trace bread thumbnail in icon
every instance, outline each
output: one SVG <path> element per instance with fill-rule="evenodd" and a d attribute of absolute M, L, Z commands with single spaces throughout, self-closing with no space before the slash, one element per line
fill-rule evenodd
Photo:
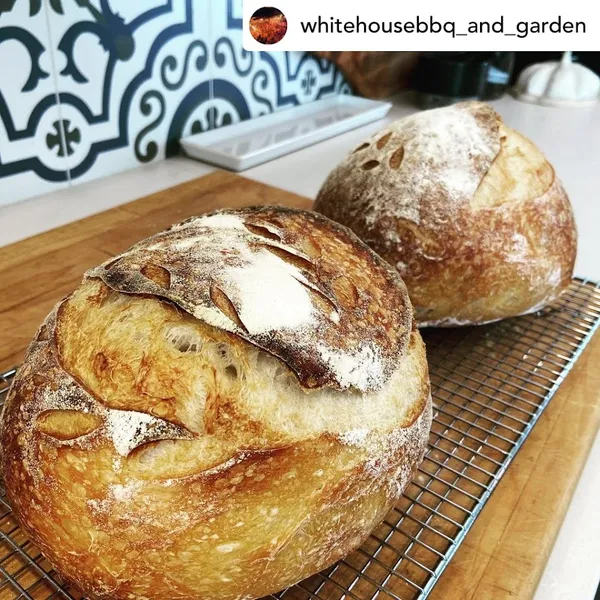
<path fill-rule="evenodd" d="M 262 44 L 269 45 L 278 43 L 285 35 L 287 31 L 287 20 L 282 11 L 274 7 L 264 7 L 255 11 L 250 19 L 249 27 L 252 37 L 258 42 Z"/>

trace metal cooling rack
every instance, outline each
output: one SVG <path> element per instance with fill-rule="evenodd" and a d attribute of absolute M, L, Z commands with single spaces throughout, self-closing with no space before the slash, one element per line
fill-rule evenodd
<path fill-rule="evenodd" d="M 428 595 L 513 458 L 550 400 L 600 323 L 600 285 L 583 279 L 576 279 L 556 304 L 539 313 L 480 327 L 423 331 L 427 346 L 435 409 L 429 449 L 416 476 L 397 505 L 362 547 L 329 569 L 269 598 L 283 600 L 423 600 Z M 0 487 L 0 600 L 27 599 L 82 598 L 75 590 L 64 585 L 40 553 L 19 528 L 4 497 L 4 489 Z M 15 373 L 14 369 L 0 376 L 0 403 L 4 400 L 10 381 Z"/>

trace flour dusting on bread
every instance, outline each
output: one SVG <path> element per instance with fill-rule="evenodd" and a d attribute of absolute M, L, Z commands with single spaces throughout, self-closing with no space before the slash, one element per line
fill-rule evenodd
<path fill-rule="evenodd" d="M 158 252 L 170 250 L 189 260 L 198 262 L 198 273 L 204 278 L 206 286 L 210 281 L 224 292 L 238 310 L 238 316 L 242 325 L 250 335 L 267 334 L 273 330 L 315 327 L 318 318 L 307 288 L 310 284 L 299 268 L 281 259 L 269 249 L 277 248 L 306 260 L 309 258 L 299 254 L 292 248 L 272 240 L 265 240 L 246 229 L 243 218 L 238 214 L 220 213 L 189 220 L 170 229 L 171 235 L 158 236 L 158 241 L 147 246 L 144 251 Z M 200 288 L 203 298 L 193 308 L 193 315 L 209 324 L 235 333 L 239 327 L 216 306 L 207 300 L 205 289 Z M 185 232 L 185 237 L 174 236 L 172 232 Z"/>
<path fill-rule="evenodd" d="M 402 144 L 405 149 L 403 163 L 398 171 L 389 171 L 398 174 L 396 185 L 401 182 L 398 193 L 419 203 L 420 199 L 442 192 L 449 203 L 459 203 L 470 199 L 477 189 L 482 178 L 500 149 L 500 145 L 489 122 L 480 118 L 462 105 L 421 112 L 393 124 L 390 130 L 392 134 L 389 145 Z"/>
<path fill-rule="evenodd" d="M 362 347 L 356 353 L 340 352 L 324 346 L 319 347 L 319 352 L 324 360 L 337 375 L 340 382 L 344 388 L 354 388 L 359 390 L 374 389 L 378 386 L 376 382 L 382 379 L 384 367 L 380 353 L 375 345 L 369 344 Z"/>
<path fill-rule="evenodd" d="M 405 288 L 397 273 L 345 230 L 315 214 L 272 207 L 221 212 L 190 219 L 137 244 L 119 256 L 88 272 L 88 277 L 99 278 L 115 291 L 131 294 L 151 294 L 171 301 L 201 321 L 239 336 L 284 361 L 307 389 L 330 387 L 365 392 L 380 389 L 389 378 L 399 357 L 405 352 L 412 321 Z M 335 288 L 341 272 L 347 280 L 346 285 L 362 291 L 350 299 L 337 297 Z"/>
<path fill-rule="evenodd" d="M 335 196 L 337 188 L 344 188 L 343 204 L 335 207 L 341 214 L 364 220 L 367 227 L 385 218 L 405 220 L 418 226 L 424 220 L 437 219 L 443 221 L 451 217 L 453 205 L 468 204 L 499 151 L 498 127 L 491 110 L 477 109 L 467 104 L 421 112 L 393 123 L 373 136 L 350 155 L 329 175 L 318 196 Z M 399 240 L 392 227 L 385 231 L 391 244 Z M 397 150 L 402 148 L 402 159 L 400 164 L 392 162 Z M 376 142 L 384 138 L 388 139 L 383 147 Z M 365 170 L 366 164 L 375 166 Z"/>

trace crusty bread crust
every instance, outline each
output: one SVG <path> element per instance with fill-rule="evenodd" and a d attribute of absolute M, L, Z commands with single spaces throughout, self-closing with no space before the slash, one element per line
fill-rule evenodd
<path fill-rule="evenodd" d="M 311 245 L 312 283 L 338 307 L 340 332 L 362 315 L 362 331 L 371 331 L 392 364 L 367 390 L 343 389 L 334 363 L 315 387 L 293 368 L 294 340 L 287 337 L 270 353 L 253 339 L 251 327 L 232 325 L 221 327 L 193 314 L 205 290 L 178 257 L 161 235 L 136 246 L 117 263 L 91 271 L 79 288 L 55 307 L 37 333 L 5 403 L 1 429 L 2 467 L 8 498 L 23 527 L 58 571 L 92 600 L 129 598 L 228 600 L 259 597 L 277 591 L 335 562 L 361 543 L 386 514 L 410 480 L 425 451 L 431 422 L 431 400 L 424 345 L 412 323 L 411 308 L 397 274 L 345 230 L 309 214 L 254 210 L 241 213 L 261 227 L 278 213 L 277 236 Z M 342 298 L 334 283 L 337 273 L 328 261 L 337 259 L 359 290 L 353 304 Z M 176 242 L 198 239 L 197 221 L 192 228 L 173 227 Z M 246 305 L 233 287 L 225 288 L 243 325 Z M 132 275 L 134 265 L 158 286 L 153 294 Z M 309 339 L 315 350 L 324 339 L 334 344 L 333 329 Z M 184 290 L 174 284 L 182 273 L 194 295 L 183 298 Z M 232 262 L 230 253 L 220 254 L 222 265 L 211 273 L 225 272 Z M 239 240 L 237 228 L 222 247 L 231 250 Z M 380 282 L 379 290 L 358 288 L 366 280 Z M 409 323 L 409 331 L 396 338 L 385 337 L 385 331 L 401 331 Z M 385 308 L 387 328 L 374 326 Z M 359 348 L 340 338 L 338 350 Z M 328 306 L 311 296 L 316 312 Z M 289 272 L 286 254 L 278 258 Z M 396 296 L 397 305 L 381 305 Z M 237 211 L 217 214 L 238 217 Z M 349 254 L 335 254 L 342 246 Z"/>
<path fill-rule="evenodd" d="M 360 146 L 333 171 L 322 186 L 315 203 L 315 210 L 347 226 L 399 271 L 407 286 L 420 325 L 458 325 L 488 322 L 537 310 L 553 300 L 567 287 L 572 277 L 576 253 L 576 229 L 569 200 L 552 167 L 530 141 L 504 125 L 493 108 L 478 102 L 465 102 L 448 108 L 429 111 L 398 121 Z"/>
<path fill-rule="evenodd" d="M 88 276 L 100 278 L 115 291 L 137 294 L 153 294 L 170 300 L 200 320 L 233 333 L 285 361 L 306 388 L 329 386 L 341 389 L 373 390 L 385 382 L 405 349 L 412 326 L 412 314 L 405 285 L 393 270 L 346 229 L 314 213 L 278 207 L 251 207 L 235 211 L 223 211 L 188 220 L 148 239 L 90 272 Z"/>

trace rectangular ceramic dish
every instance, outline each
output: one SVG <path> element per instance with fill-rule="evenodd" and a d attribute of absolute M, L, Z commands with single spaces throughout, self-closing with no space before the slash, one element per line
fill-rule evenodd
<path fill-rule="evenodd" d="M 242 171 L 268 161 L 385 117 L 391 107 L 391 103 L 371 100 L 348 95 L 338 95 L 227 126 L 189 136 L 181 140 L 181 144 L 187 156 L 234 171 Z"/>

